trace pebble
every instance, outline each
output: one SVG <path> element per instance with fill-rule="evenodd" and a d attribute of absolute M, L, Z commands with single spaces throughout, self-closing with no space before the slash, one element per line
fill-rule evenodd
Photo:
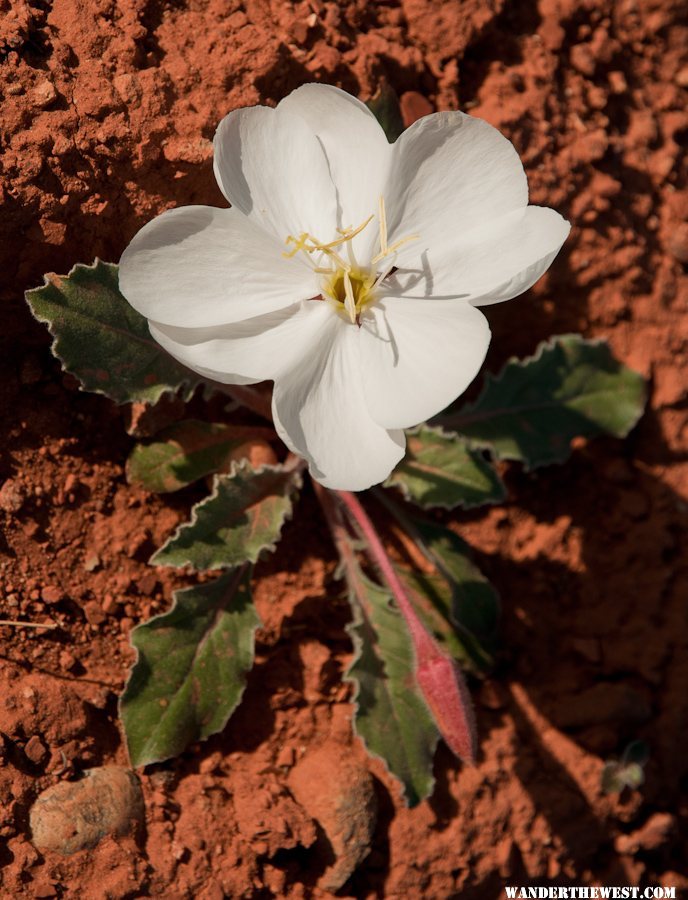
<path fill-rule="evenodd" d="M 60 602 L 65 597 L 62 591 L 58 586 L 48 585 L 41 590 L 40 596 L 44 603 L 52 604 Z"/>
<path fill-rule="evenodd" d="M 321 889 L 334 892 L 339 890 L 369 853 L 377 818 L 377 803 L 371 775 L 365 767 L 351 756 L 347 746 L 331 741 L 306 754 L 290 772 L 288 783 L 292 795 L 308 814 L 319 823 L 329 844 L 321 847 L 324 857 L 334 854 L 335 860 L 325 871 L 318 882 Z"/>
<path fill-rule="evenodd" d="M 69 855 L 84 849 L 95 847 L 105 835 L 123 835 L 140 826 L 144 817 L 144 805 L 139 779 L 133 771 L 120 766 L 108 766 L 89 770 L 81 781 L 73 782 L 60 782 L 39 795 L 30 812 L 30 825 L 33 844 L 41 852 L 49 851 Z"/>
<path fill-rule="evenodd" d="M 41 108 L 45 108 L 51 105 L 57 97 L 57 92 L 52 82 L 46 80 L 41 83 L 33 90 L 32 94 L 34 105 Z"/>
<path fill-rule="evenodd" d="M 28 741 L 24 748 L 24 754 L 34 764 L 39 765 L 45 760 L 48 751 L 46 747 L 37 735 L 33 735 Z"/>
<path fill-rule="evenodd" d="M 0 508 L 8 513 L 17 513 L 22 507 L 26 499 L 26 493 L 22 485 L 15 479 L 10 478 L 5 481 L 0 489 Z"/>
<path fill-rule="evenodd" d="M 688 264 L 688 223 L 681 223 L 675 230 L 669 239 L 668 244 L 670 250 L 674 257 L 680 262 L 684 264 Z"/>

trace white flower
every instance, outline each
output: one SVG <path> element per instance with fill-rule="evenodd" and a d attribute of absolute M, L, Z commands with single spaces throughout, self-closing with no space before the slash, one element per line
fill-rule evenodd
<path fill-rule="evenodd" d="M 274 109 L 260 106 L 236 110 L 223 119 L 214 138 L 214 173 L 231 209 L 191 206 L 167 211 L 141 229 L 127 248 L 120 262 L 120 287 L 131 304 L 148 319 L 152 336 L 173 356 L 198 373 L 223 383 L 246 384 L 274 379 L 273 414 L 277 431 L 289 448 L 309 461 L 312 475 L 326 487 L 359 491 L 383 480 L 404 455 L 404 430 L 440 412 L 470 384 L 484 360 L 490 335 L 486 319 L 476 307 L 510 299 L 530 287 L 548 267 L 569 233 L 569 223 L 551 209 L 529 206 L 525 172 L 511 143 L 486 122 L 458 112 L 437 113 L 417 121 L 391 146 L 375 118 L 359 100 L 333 87 L 309 83 L 293 92 Z"/>

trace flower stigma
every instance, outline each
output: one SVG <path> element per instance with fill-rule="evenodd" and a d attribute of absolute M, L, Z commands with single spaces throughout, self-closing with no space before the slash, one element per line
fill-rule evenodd
<path fill-rule="evenodd" d="M 378 208 L 379 240 L 380 250 L 371 260 L 369 266 L 359 266 L 353 251 L 352 240 L 366 228 L 375 217 L 374 213 L 357 227 L 337 228 L 338 238 L 325 244 L 305 231 L 298 236 L 288 235 L 284 243 L 294 245 L 290 250 L 282 252 L 283 257 L 292 258 L 301 250 L 308 258 L 315 253 L 322 254 L 313 268 L 314 272 L 322 277 L 320 283 L 321 293 L 319 299 L 330 299 L 338 313 L 347 317 L 352 324 L 360 324 L 360 313 L 375 300 L 376 287 L 394 270 L 394 264 L 388 260 L 403 244 L 418 238 L 417 234 L 409 235 L 388 245 L 387 222 L 384 199 L 381 195 Z M 340 251 L 346 247 L 348 260 L 343 257 Z M 377 266 L 384 260 L 388 261 L 386 266 Z"/>

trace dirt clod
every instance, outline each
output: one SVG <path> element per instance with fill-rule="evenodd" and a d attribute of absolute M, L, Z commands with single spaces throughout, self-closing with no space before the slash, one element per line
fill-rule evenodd
<path fill-rule="evenodd" d="M 48 751 L 44 744 L 37 735 L 33 735 L 28 741 L 24 748 L 24 754 L 31 762 L 37 765 L 41 764 L 46 758 Z"/>
<path fill-rule="evenodd" d="M 640 851 L 650 851 L 657 850 L 669 841 L 676 828 L 676 817 L 669 813 L 655 813 L 646 821 L 642 827 L 626 835 L 620 835 L 615 842 L 616 849 L 621 853 L 634 855 Z"/>
<path fill-rule="evenodd" d="M 350 756 L 350 750 L 342 746 L 328 744 L 311 751 L 299 761 L 289 775 L 288 785 L 293 795 L 311 817 L 320 824 L 329 847 L 324 849 L 322 838 L 320 849 L 328 856 L 334 855 L 334 860 L 320 878 L 319 885 L 326 890 L 335 891 L 342 887 L 369 853 L 377 816 L 377 806 L 371 775 L 362 764 Z"/>
<path fill-rule="evenodd" d="M 70 855 L 84 849 L 95 847 L 105 835 L 123 835 L 137 828 L 143 820 L 144 812 L 143 799 L 138 779 L 133 771 L 117 766 L 108 766 L 88 771 L 82 780 L 75 782 L 62 782 L 44 791 L 35 802 L 30 812 L 30 824 L 33 843 L 42 852 L 55 852 L 65 855 Z"/>

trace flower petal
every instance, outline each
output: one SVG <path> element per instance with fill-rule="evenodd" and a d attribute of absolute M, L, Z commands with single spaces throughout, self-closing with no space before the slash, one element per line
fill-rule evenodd
<path fill-rule="evenodd" d="M 321 240 L 331 240 L 335 235 L 337 208 L 336 192 L 324 150 L 313 131 L 303 119 L 280 105 L 276 109 L 260 106 L 238 109 L 228 114 L 218 126 L 214 140 L 214 169 L 217 181 L 226 198 L 238 209 L 283 243 L 289 234 L 297 237 L 305 231 Z"/>
<path fill-rule="evenodd" d="M 167 211 L 144 226 L 134 237 L 120 260 L 119 281 L 121 291 L 134 308 L 149 319 L 175 326 L 198 327 L 221 324 L 260 315 L 313 295 L 317 288 L 311 268 L 299 261 L 284 259 L 279 243 L 256 226 L 238 211 L 201 206 L 188 206 Z"/>
<path fill-rule="evenodd" d="M 203 328 L 177 328 L 153 322 L 149 323 L 151 334 L 172 356 L 191 369 L 206 377 L 222 383 L 243 384 L 278 378 L 282 372 L 300 365 L 311 357 L 313 344 L 317 343 L 324 325 L 334 314 L 330 306 L 324 302 L 304 301 L 270 313 L 227 325 Z"/>
<path fill-rule="evenodd" d="M 471 273 L 471 302 L 476 306 L 490 305 L 512 299 L 527 290 L 547 271 L 570 232 L 571 224 L 555 211 L 544 207 L 528 206 L 518 226 L 494 240 L 492 247 L 482 245 L 471 254 L 471 263 L 466 262 L 466 283 L 469 269 Z M 498 278 L 503 280 L 496 284 Z"/>
<path fill-rule="evenodd" d="M 430 248 L 417 262 L 416 267 L 400 268 L 390 280 L 391 289 L 407 297 L 465 298 L 478 307 L 508 300 L 522 293 L 538 280 L 551 264 L 569 233 L 571 225 L 556 212 L 548 208 L 531 206 L 509 213 L 497 221 L 479 227 L 457 240 L 454 247 Z"/>
<path fill-rule="evenodd" d="M 376 118 L 361 101 L 336 87 L 320 84 L 306 84 L 294 91 L 280 102 L 279 108 L 303 119 L 317 136 L 325 151 L 338 197 L 338 227 L 356 227 L 377 211 L 379 198 L 383 192 L 391 164 L 392 148 Z M 354 240 L 354 250 L 361 262 L 378 237 L 377 225 L 371 222 L 367 229 Z"/>
<path fill-rule="evenodd" d="M 329 309 L 330 319 L 324 322 L 318 340 L 311 347 L 309 356 L 277 380 L 273 395 L 273 416 L 278 433 L 290 449 L 309 460 L 312 476 L 329 489 L 363 490 L 384 480 L 404 454 L 405 438 L 402 431 L 387 431 L 372 420 L 367 408 L 359 358 L 359 329 L 341 319 Z"/>
<path fill-rule="evenodd" d="M 398 250 L 396 265 L 400 267 L 430 248 L 442 249 L 451 247 L 462 233 L 502 216 L 506 213 L 526 206 L 528 199 L 527 181 L 521 162 L 512 144 L 497 130 L 484 121 L 458 112 L 441 112 L 422 118 L 405 131 L 394 145 L 391 171 L 385 191 L 390 244 L 410 234 L 417 234 L 418 238 Z"/>
<path fill-rule="evenodd" d="M 413 426 L 440 412 L 467 388 L 480 369 L 489 345 L 490 335 L 488 323 L 481 312 L 462 300 L 411 299 L 388 296 L 382 299 L 364 315 L 360 331 L 361 347 L 361 370 L 366 402 L 373 419 L 384 428 L 405 428 Z"/>

